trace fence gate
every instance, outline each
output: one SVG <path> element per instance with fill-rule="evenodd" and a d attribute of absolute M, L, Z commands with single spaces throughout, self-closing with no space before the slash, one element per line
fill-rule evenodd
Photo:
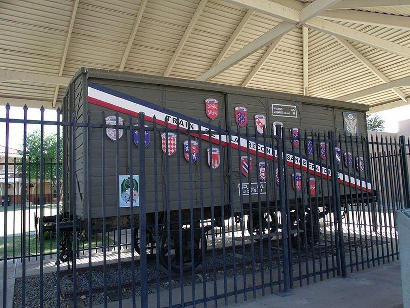
<path fill-rule="evenodd" d="M 149 307 L 213 305 L 235 303 L 260 295 L 285 293 L 292 288 L 398 260 L 398 241 L 394 218 L 396 210 L 410 206 L 408 165 L 410 140 L 404 137 L 366 136 L 345 136 L 335 132 L 303 131 L 296 133 L 279 126 L 269 133 L 238 126 L 206 130 L 194 123 L 171 123 L 149 119 L 142 114 L 133 117 L 97 115 L 93 118 L 83 118 L 65 111 L 57 112 L 54 119 L 45 121 L 43 108 L 37 120 L 32 120 L 26 107 L 12 115 L 7 105 L 5 118 L 0 118 L 4 144 L 0 168 L 2 204 L 3 239 L 0 248 L 3 270 L 3 307 L 67 307 L 108 305 Z"/>

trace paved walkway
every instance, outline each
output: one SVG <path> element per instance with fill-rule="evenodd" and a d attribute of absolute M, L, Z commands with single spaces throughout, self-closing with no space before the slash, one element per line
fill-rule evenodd
<path fill-rule="evenodd" d="M 335 278 L 300 288 L 293 289 L 289 296 L 270 296 L 260 297 L 255 300 L 249 300 L 248 302 L 235 305 L 235 308 L 253 308 L 258 307 L 291 308 L 305 308 L 309 307 L 322 308 L 336 308 L 340 307 L 347 308 L 351 307 L 370 308 L 397 308 L 402 307 L 402 300 L 400 272 L 400 265 L 398 262 L 367 270 L 349 274 L 347 278 Z"/>

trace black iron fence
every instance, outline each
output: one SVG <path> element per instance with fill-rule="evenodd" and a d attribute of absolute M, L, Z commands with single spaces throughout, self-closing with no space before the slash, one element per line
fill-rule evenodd
<path fill-rule="evenodd" d="M 3 237 L 0 253 L 3 264 L 3 307 L 13 302 L 15 306 L 30 307 L 91 306 L 111 303 L 146 307 L 181 306 L 194 306 L 198 304 L 226 304 L 265 294 L 288 292 L 291 288 L 338 276 L 398 259 L 398 240 L 394 217 L 395 211 L 410 206 L 408 167 L 410 140 L 403 137 L 344 136 L 336 132 L 298 131 L 277 126 L 260 132 L 247 127 L 220 127 L 212 131 L 181 123 L 160 123 L 141 114 L 136 117 L 115 114 L 108 122 L 103 112 L 100 121 L 77 118 L 75 113 L 62 119 L 58 111 L 55 120 L 41 120 L 27 120 L 27 107 L 22 119 L 10 118 L 8 106 L 5 118 L 0 119 L 5 137 L 4 159 L 0 163 L 4 176 L 1 182 Z M 31 126 L 40 129 L 39 160 L 34 161 L 28 156 L 27 133 Z M 55 157 L 51 162 L 44 159 L 45 126 L 54 127 L 56 134 Z M 9 146 L 11 138 L 21 138 L 23 142 L 18 156 L 10 159 Z M 14 275 L 14 292 L 9 292 L 10 275 Z M 11 125 L 21 126 L 20 130 L 9 131 Z"/>

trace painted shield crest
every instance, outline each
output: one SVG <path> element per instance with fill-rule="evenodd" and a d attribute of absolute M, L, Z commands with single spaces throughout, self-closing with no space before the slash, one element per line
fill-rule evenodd
<path fill-rule="evenodd" d="M 117 133 L 117 128 L 113 127 L 108 127 L 110 128 L 106 128 L 106 133 L 109 138 L 114 141 L 118 140 L 122 137 L 123 133 L 123 129 L 118 128 L 118 136 Z M 108 116 L 105 118 L 105 122 L 107 126 L 108 125 L 112 126 L 117 125 L 117 116 Z M 123 119 L 120 117 L 118 117 L 118 125 L 123 125 L 124 123 Z"/>
<path fill-rule="evenodd" d="M 235 120 L 238 126 L 241 127 L 245 127 L 247 123 L 248 119 L 248 112 L 246 108 L 244 107 L 235 107 Z"/>
<path fill-rule="evenodd" d="M 358 132 L 358 121 L 357 114 L 355 113 L 347 112 L 343 112 L 344 125 L 345 133 L 348 136 L 357 136 Z"/>
<path fill-rule="evenodd" d="M 193 140 L 190 141 L 190 145 L 189 142 L 189 140 L 185 140 L 183 145 L 184 147 L 184 157 L 187 162 L 189 162 L 193 163 L 197 161 L 199 157 L 199 149 L 198 142 Z"/>
<path fill-rule="evenodd" d="M 308 138 L 307 140 L 306 138 L 306 154 L 309 155 L 313 155 L 314 153 L 314 149 L 313 142 L 312 138 Z"/>
<path fill-rule="evenodd" d="M 283 127 L 283 123 L 277 121 L 272 123 L 272 131 L 275 136 L 279 136 L 280 132 L 280 131 Z"/>
<path fill-rule="evenodd" d="M 315 196 L 316 194 L 316 179 L 314 177 L 310 177 L 308 181 L 308 185 L 309 193 L 310 196 Z"/>
<path fill-rule="evenodd" d="M 252 171 L 252 160 L 249 156 L 249 159 L 248 156 L 241 156 L 240 164 L 241 168 L 242 175 L 243 174 L 247 178 Z"/>
<path fill-rule="evenodd" d="M 209 119 L 214 120 L 218 117 L 219 111 L 219 101 L 213 98 L 209 98 L 205 100 L 205 102 L 206 114 Z"/>
<path fill-rule="evenodd" d="M 320 149 L 319 154 L 320 152 L 320 157 L 322 160 L 326 160 L 327 154 L 327 147 L 325 142 L 320 142 Z"/>
<path fill-rule="evenodd" d="M 259 162 L 258 170 L 259 172 L 258 171 L 259 177 L 259 181 L 262 182 L 266 182 L 266 166 L 265 162 Z"/>
<path fill-rule="evenodd" d="M 149 131 L 144 131 L 144 146 L 147 147 L 149 145 L 150 141 L 150 136 Z M 139 144 L 139 131 L 137 130 L 135 130 L 133 136 L 133 140 L 135 145 L 138 146 Z"/>
<path fill-rule="evenodd" d="M 177 137 L 175 133 L 172 133 L 168 132 L 168 136 L 167 137 L 167 133 L 162 133 L 161 136 L 161 143 L 162 151 L 165 153 L 167 153 L 167 145 L 168 147 L 168 154 L 169 156 L 173 155 L 176 151 L 177 141 Z"/>
<path fill-rule="evenodd" d="M 363 172 L 365 168 L 365 164 L 364 159 L 363 157 L 357 157 L 356 160 L 356 169 L 359 171 Z"/>
<path fill-rule="evenodd" d="M 341 162 L 341 149 L 339 147 L 335 147 L 335 155 L 337 164 L 340 164 Z"/>
<path fill-rule="evenodd" d="M 266 126 L 266 119 L 265 115 L 258 114 L 260 115 L 255 115 L 255 124 L 257 131 L 259 134 L 263 134 L 264 130 Z"/>
<path fill-rule="evenodd" d="M 296 147 L 298 147 L 300 143 L 299 136 L 299 129 L 297 128 L 292 128 L 290 129 L 291 139 L 291 143 Z"/>
<path fill-rule="evenodd" d="M 208 161 L 208 165 L 213 169 L 217 169 L 220 165 L 220 153 L 219 148 L 212 147 L 214 148 L 208 148 L 207 151 Z"/>
<path fill-rule="evenodd" d="M 353 163 L 353 157 L 352 153 L 348 152 L 347 152 L 345 153 L 344 154 L 344 160 L 345 166 L 349 168 L 350 167 L 352 167 Z"/>
<path fill-rule="evenodd" d="M 297 173 L 292 174 L 292 186 L 295 191 L 301 191 L 302 189 L 302 177 L 301 173 L 297 172 Z"/>

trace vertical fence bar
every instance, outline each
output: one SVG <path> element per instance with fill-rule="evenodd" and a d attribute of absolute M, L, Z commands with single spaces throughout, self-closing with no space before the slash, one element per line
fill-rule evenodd
<path fill-rule="evenodd" d="M 56 274 L 57 278 L 56 287 L 56 295 L 57 299 L 56 301 L 57 307 L 61 306 L 60 294 L 61 292 L 61 286 L 60 259 L 60 226 L 60 176 L 61 178 L 60 169 L 60 155 L 61 145 L 60 140 L 61 114 L 60 109 L 57 109 L 57 123 L 56 158 L 56 218 L 56 268 L 57 266 Z"/>
<path fill-rule="evenodd" d="M 85 136 L 86 140 L 85 141 L 85 145 L 86 149 L 85 150 L 86 160 L 87 164 L 84 169 L 84 176 L 86 183 L 86 190 L 87 194 L 85 196 L 85 200 L 84 204 L 86 205 L 87 213 L 87 231 L 88 253 L 88 306 L 92 307 L 93 300 L 92 281 L 92 233 L 91 210 L 91 205 L 90 201 L 91 191 L 91 184 L 90 186 L 91 178 L 90 172 L 91 156 L 90 139 L 91 119 L 88 113 L 87 119 Z"/>
<path fill-rule="evenodd" d="M 406 208 L 410 208 L 410 193 L 409 174 L 408 163 L 406 155 L 406 143 L 405 136 L 400 136 L 399 139 L 400 155 L 401 159 L 400 160 L 401 164 L 403 187 L 404 188 L 405 206 Z M 409 150 L 410 152 L 410 147 Z"/>
<path fill-rule="evenodd" d="M 76 147 L 77 125 L 77 116 L 76 112 L 73 112 L 71 127 L 72 133 L 72 143 L 71 176 L 71 183 L 70 187 L 71 191 L 71 200 L 73 220 L 73 226 L 72 228 L 73 232 L 72 237 L 72 260 L 73 282 L 73 306 L 77 307 L 77 260 L 77 246 L 78 242 L 77 218 L 77 214 L 76 209 L 77 209 L 76 181 L 77 180 L 76 173 Z"/>
<path fill-rule="evenodd" d="M 3 245 L 4 249 L 3 258 L 3 299 L 3 307 L 7 307 L 7 267 L 8 263 L 7 248 L 7 240 L 8 206 L 8 169 L 9 147 L 9 140 L 10 118 L 9 120 L 10 105 L 6 104 L 6 138 L 5 143 L 6 141 L 5 148 L 5 180 L 4 203 L 4 232 Z"/>
<path fill-rule="evenodd" d="M 231 218 L 232 226 L 231 224 L 232 248 L 233 268 L 234 292 L 234 297 L 235 303 L 237 303 L 238 297 L 237 277 L 236 260 L 236 255 L 235 232 L 235 209 L 233 181 L 232 179 L 233 175 L 232 151 L 232 140 L 231 127 L 231 123 L 228 124 L 228 129 L 227 133 L 228 137 L 228 147 L 227 151 L 228 169 L 229 193 L 229 203 L 231 207 Z M 225 95 L 225 99 L 227 103 L 227 95 Z"/>
<path fill-rule="evenodd" d="M 26 303 L 25 302 L 26 297 L 25 293 L 26 287 L 26 230 L 26 197 L 27 197 L 26 193 L 27 185 L 26 181 L 27 163 L 27 104 L 23 108 L 24 115 L 23 126 L 23 142 L 22 165 L 22 187 L 21 191 L 22 223 L 22 255 L 21 253 L 22 261 L 22 285 L 21 290 L 22 298 L 21 307 L 25 307 Z M 30 229 L 29 232 L 30 235 Z M 57 286 L 58 289 L 58 283 Z"/>
<path fill-rule="evenodd" d="M 180 293 L 180 303 L 183 308 L 184 292 L 183 274 L 184 262 L 184 250 L 186 249 L 183 244 L 183 233 L 182 210 L 182 196 L 181 165 L 181 156 L 177 154 L 177 188 L 178 210 L 178 224 L 173 224 L 173 229 L 176 225 L 177 229 L 178 230 L 174 230 L 175 235 L 178 234 L 178 239 L 174 238 L 175 243 L 178 241 L 178 245 L 175 245 L 175 255 L 178 256 L 179 254 L 179 264 L 175 264 L 179 267 Z M 180 119 L 177 119 L 176 136 L 177 134 L 177 152 L 180 147 L 181 143 L 180 132 Z M 188 163 L 190 164 L 192 158 L 191 156 L 190 139 L 188 142 Z M 189 177 L 191 177 L 191 170 L 189 167 Z M 191 253 L 191 257 L 193 256 L 192 252 L 191 245 L 190 249 Z M 182 143 L 183 147 L 185 145 Z"/>
<path fill-rule="evenodd" d="M 338 181 L 338 171 L 336 163 L 335 142 L 334 143 L 335 138 L 333 132 L 331 132 L 330 137 L 330 144 L 331 142 L 330 150 L 332 177 L 332 182 L 334 198 L 333 197 L 334 206 L 336 213 L 337 217 L 337 223 L 336 232 L 338 236 L 338 245 L 339 249 L 338 254 L 339 254 L 340 266 L 342 277 L 346 277 L 346 266 L 344 245 L 343 230 L 343 223 L 341 213 L 340 189 Z"/>
<path fill-rule="evenodd" d="M 118 307 L 122 308 L 122 278 L 121 255 L 121 209 L 119 205 L 117 205 L 117 229 L 116 227 L 118 237 L 117 242 L 117 268 L 118 276 L 117 285 L 118 303 Z M 117 111 L 116 115 L 115 138 L 116 138 L 115 157 L 115 172 L 116 176 L 115 181 L 115 186 L 116 196 L 119 196 L 120 191 L 119 190 L 119 175 L 120 173 L 119 168 L 120 164 L 119 159 L 119 128 L 118 126 L 119 122 L 119 115 Z M 133 199 L 133 195 L 130 193 L 131 198 L 129 199 Z M 114 240 L 115 238 L 115 229 L 114 231 Z"/>
<path fill-rule="evenodd" d="M 240 200 L 239 199 L 240 204 L 241 220 L 240 218 L 241 237 L 241 244 L 242 248 L 241 252 L 242 256 L 242 265 L 243 287 L 243 293 L 244 299 L 246 302 L 247 298 L 247 290 L 246 292 L 247 286 L 245 256 L 245 234 L 244 219 L 245 221 L 244 212 L 244 203 L 242 191 L 242 183 L 243 183 L 241 174 L 239 174 L 239 189 L 238 187 L 239 192 Z M 239 125 L 237 125 L 237 130 L 238 146 L 237 150 L 238 158 L 238 170 L 241 170 L 241 157 L 240 142 L 241 134 Z"/>
<path fill-rule="evenodd" d="M 161 308 L 160 301 L 160 262 L 159 264 L 160 246 L 159 214 L 158 187 L 158 182 L 157 153 L 158 152 L 157 147 L 158 138 L 157 133 L 156 118 L 154 115 L 153 120 L 153 129 L 152 127 L 153 135 L 153 143 L 154 165 L 154 201 L 155 203 L 154 207 L 155 215 L 154 213 L 155 224 L 154 229 L 156 246 L 155 249 L 156 253 L 155 258 L 156 263 L 155 267 L 156 273 L 156 281 L 157 303 L 157 308 Z M 163 171 L 161 169 L 161 174 Z M 133 279 L 134 286 L 135 284 Z"/>
<path fill-rule="evenodd" d="M 279 189 L 280 193 L 281 212 L 282 232 L 283 259 L 283 265 L 284 287 L 283 292 L 288 292 L 290 288 L 289 271 L 289 255 L 288 232 L 288 224 L 286 198 L 287 200 L 286 190 L 286 186 L 285 182 L 286 178 L 285 163 L 284 159 L 286 159 L 285 152 L 285 142 L 284 129 L 282 128 L 279 136 L 278 153 L 279 177 L 279 181 L 280 185 Z M 284 170 L 285 174 L 281 171 Z"/>
<path fill-rule="evenodd" d="M 101 195 L 102 213 L 103 219 L 102 224 L 102 235 L 103 257 L 103 284 L 104 282 L 103 289 L 104 307 L 107 307 L 107 282 L 106 259 L 107 254 L 106 231 L 106 210 L 105 187 L 105 155 L 106 157 L 105 150 L 105 133 L 106 129 L 105 114 L 102 110 L 102 118 L 101 141 L 101 177 L 102 175 L 101 182 Z"/>
<path fill-rule="evenodd" d="M 254 235 L 252 231 L 253 229 L 253 221 L 254 217 L 253 212 L 252 192 L 251 183 L 252 176 L 251 167 L 253 163 L 251 159 L 249 149 L 250 151 L 249 136 L 249 128 L 247 124 L 245 131 L 245 135 L 247 142 L 247 149 L 248 171 L 248 183 L 249 187 L 248 200 L 249 214 L 248 216 L 250 229 L 249 227 L 248 232 L 250 233 L 251 245 L 251 256 L 252 278 L 252 290 L 253 298 L 256 298 L 256 292 L 255 285 L 256 281 L 255 272 L 255 263 L 254 240 Z M 255 168 L 255 173 L 257 174 L 259 168 Z"/>
<path fill-rule="evenodd" d="M 144 142 L 145 134 L 144 117 L 144 113 L 140 113 L 139 116 L 138 126 L 139 132 L 139 185 L 139 195 L 140 209 L 139 222 L 141 233 L 141 254 L 140 259 L 141 281 L 141 307 L 148 307 L 147 275 L 147 266 L 146 243 L 146 225 L 145 190 L 145 151 Z"/>
<path fill-rule="evenodd" d="M 44 107 L 41 107 L 40 112 L 41 110 L 41 127 L 40 138 L 41 136 L 40 143 L 40 215 L 39 226 L 40 248 L 40 306 L 43 306 L 44 292 L 44 267 L 43 269 L 44 263 L 44 239 L 43 228 L 44 206 L 44 170 L 45 172 L 44 165 Z"/>
<path fill-rule="evenodd" d="M 136 242 L 136 235 L 135 237 L 137 231 L 135 227 L 134 204 L 133 205 L 134 199 L 133 197 L 130 200 L 130 220 L 131 242 L 131 265 L 132 299 L 132 307 L 135 308 L 136 306 L 136 290 L 135 267 L 135 245 L 139 245 Z M 134 188 L 133 173 L 133 155 L 132 146 L 135 130 L 134 132 L 133 119 L 129 114 L 129 118 L 128 131 L 129 131 L 127 143 L 128 161 L 128 173 L 130 185 L 130 196 L 133 196 L 134 193 L 134 189 L 140 189 L 135 187 Z M 156 255 L 159 255 L 158 250 Z"/>

